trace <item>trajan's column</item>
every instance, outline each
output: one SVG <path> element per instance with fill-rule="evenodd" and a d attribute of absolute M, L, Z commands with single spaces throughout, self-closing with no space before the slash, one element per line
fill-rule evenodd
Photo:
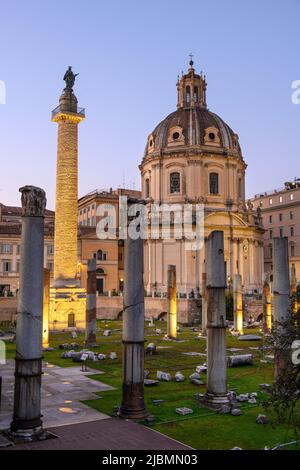
<path fill-rule="evenodd" d="M 56 181 L 55 233 L 54 250 L 54 280 L 50 292 L 49 330 L 58 330 L 73 327 L 81 329 L 85 328 L 86 290 L 80 287 L 80 282 L 78 278 L 77 240 L 78 220 L 77 212 L 78 190 L 78 125 L 85 117 L 85 110 L 78 107 L 77 99 L 73 92 L 73 88 L 76 76 L 70 66 L 64 76 L 66 84 L 59 101 L 59 106 L 52 113 L 52 121 L 58 123 L 58 139 Z"/>

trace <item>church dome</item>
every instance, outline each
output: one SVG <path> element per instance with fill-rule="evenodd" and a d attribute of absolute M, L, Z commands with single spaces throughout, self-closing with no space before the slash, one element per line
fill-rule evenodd
<path fill-rule="evenodd" d="M 191 60 L 189 69 L 187 74 L 183 75 L 177 83 L 178 99 L 177 110 L 168 115 L 164 120 L 159 123 L 148 137 L 147 144 L 145 150 L 145 157 L 153 155 L 154 157 L 157 153 L 164 154 L 177 152 L 181 153 L 186 149 L 189 153 L 193 150 L 240 155 L 241 151 L 238 140 L 238 136 L 233 131 L 218 115 L 208 110 L 206 103 L 206 81 L 204 76 L 196 74 Z"/>

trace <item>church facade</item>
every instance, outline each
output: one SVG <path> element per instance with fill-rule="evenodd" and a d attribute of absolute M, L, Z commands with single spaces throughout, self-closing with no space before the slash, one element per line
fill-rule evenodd
<path fill-rule="evenodd" d="M 234 274 L 241 274 L 244 290 L 252 291 L 261 289 L 264 274 L 263 243 L 263 229 L 260 211 L 255 210 L 250 202 L 245 202 L 245 175 L 247 166 L 243 158 L 238 136 L 219 116 L 208 109 L 206 101 L 206 77 L 196 73 L 191 60 L 189 70 L 178 79 L 177 86 L 178 98 L 177 109 L 158 124 L 148 137 L 143 159 L 140 166 L 142 181 L 142 197 L 146 199 L 149 212 L 152 204 L 190 204 L 194 207 L 198 204 L 204 204 L 204 233 L 206 238 L 212 230 L 222 230 L 224 234 L 226 268 L 228 284 L 232 282 Z M 205 246 L 197 250 L 185 250 L 185 239 L 177 239 L 172 236 L 168 239 L 154 239 L 150 237 L 145 241 L 144 266 L 145 286 L 146 292 L 167 292 L 167 269 L 170 264 L 176 265 L 177 277 L 177 292 L 185 294 L 200 292 L 205 268 Z"/>

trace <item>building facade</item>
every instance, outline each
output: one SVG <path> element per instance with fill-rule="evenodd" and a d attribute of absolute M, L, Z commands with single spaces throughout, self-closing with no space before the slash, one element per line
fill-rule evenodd
<path fill-rule="evenodd" d="M 113 190 L 112 188 L 108 190 L 95 190 L 79 199 L 78 204 L 78 220 L 80 235 L 79 257 L 82 263 L 86 263 L 88 259 L 94 256 L 97 261 L 97 290 L 100 295 L 105 293 L 110 294 L 116 294 L 123 291 L 124 275 L 124 245 L 122 240 L 118 240 L 119 212 L 119 202 L 121 196 L 129 197 L 139 199 L 141 196 L 141 192 L 136 190 L 121 188 Z M 114 225 L 116 229 L 116 237 L 101 240 L 97 236 L 96 229 L 97 225 L 104 218 L 108 218 L 110 225 Z"/>
<path fill-rule="evenodd" d="M 105 191 L 94 191 L 78 199 L 78 223 L 77 246 L 77 271 L 76 276 L 80 281 L 82 287 L 86 282 L 86 275 L 84 267 L 93 256 L 97 259 L 97 290 L 99 295 L 114 295 L 123 291 L 124 275 L 124 248 L 123 241 L 117 238 L 102 240 L 97 237 L 96 226 L 103 216 L 95 214 L 100 204 L 105 208 L 114 206 L 117 216 L 116 222 L 118 225 L 119 197 L 123 196 L 141 198 L 141 191 L 119 188 Z M 15 295 L 19 285 L 19 272 L 21 237 L 21 217 L 22 211 L 21 207 L 13 207 L 0 204 L 0 295 Z M 52 281 L 54 272 L 54 223 L 55 215 L 54 211 L 46 210 L 45 225 L 45 236 L 44 267 L 49 269 Z"/>
<path fill-rule="evenodd" d="M 7 206 L 0 203 L 0 296 L 5 296 L 16 295 L 19 285 L 20 254 L 21 240 L 21 217 L 22 211 L 21 207 Z M 45 226 L 44 266 L 44 267 L 53 270 L 54 244 L 53 238 L 54 232 L 54 212 L 46 209 Z"/>
<path fill-rule="evenodd" d="M 300 180 L 296 179 L 292 182 L 287 182 L 283 188 L 258 194 L 251 200 L 254 209 L 260 208 L 265 231 L 264 236 L 264 269 L 266 273 L 271 273 L 273 268 L 272 263 L 272 239 L 275 237 L 288 237 L 289 251 L 289 258 L 290 268 L 296 271 L 296 276 L 299 280 L 300 270 Z"/>
<path fill-rule="evenodd" d="M 262 288 L 263 270 L 263 231 L 260 214 L 245 202 L 245 178 L 246 166 L 239 143 L 238 136 L 219 116 L 208 110 L 206 102 L 206 77 L 196 73 L 191 60 L 189 70 L 177 81 L 177 90 L 178 96 L 177 109 L 158 124 L 148 137 L 144 155 L 140 168 L 142 180 L 142 197 L 147 199 L 149 212 L 152 204 L 192 204 L 193 208 L 201 202 L 204 206 L 204 224 L 205 238 L 213 230 L 220 230 L 224 232 L 227 278 L 230 283 L 234 274 L 241 274 L 244 288 L 251 291 Z M 170 239 L 148 239 L 145 243 L 145 287 L 147 291 L 167 291 L 167 270 L 169 263 L 177 266 L 177 290 L 186 294 L 201 290 L 202 275 L 205 271 L 205 249 L 193 251 L 185 249 L 185 240 L 171 236 Z"/>

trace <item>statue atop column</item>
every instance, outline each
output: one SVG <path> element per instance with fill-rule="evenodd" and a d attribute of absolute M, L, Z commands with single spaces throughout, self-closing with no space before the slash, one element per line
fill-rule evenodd
<path fill-rule="evenodd" d="M 66 89 L 71 90 L 72 90 L 75 83 L 75 78 L 80 74 L 74 74 L 70 65 L 64 75 L 63 79 L 66 83 Z"/>

